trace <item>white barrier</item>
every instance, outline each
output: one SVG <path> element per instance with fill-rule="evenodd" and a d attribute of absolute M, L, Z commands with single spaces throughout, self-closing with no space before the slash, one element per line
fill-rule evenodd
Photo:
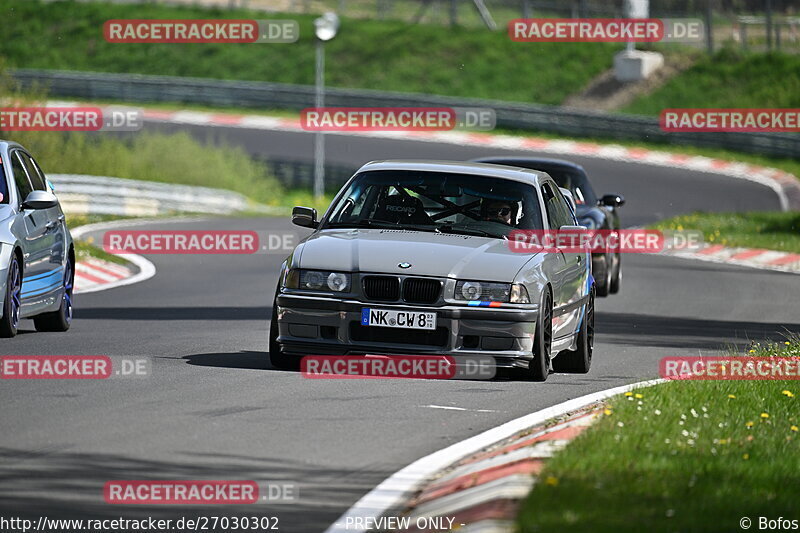
<path fill-rule="evenodd" d="M 132 180 L 112 177 L 66 174 L 51 174 L 47 176 L 53 185 L 65 214 L 106 214 L 128 216 L 153 216 L 174 213 L 228 214 L 244 210 L 248 205 L 248 201 L 243 195 L 226 190 L 201 187 Z"/>

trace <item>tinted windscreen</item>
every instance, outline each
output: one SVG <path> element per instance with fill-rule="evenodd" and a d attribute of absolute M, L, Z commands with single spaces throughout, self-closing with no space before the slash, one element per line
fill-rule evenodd
<path fill-rule="evenodd" d="M 0 163 L 0 204 L 9 204 L 9 195 L 6 180 L 5 172 L 2 163 Z"/>
<path fill-rule="evenodd" d="M 584 174 L 576 171 L 568 171 L 553 169 L 547 171 L 560 187 L 565 188 L 571 191 L 577 205 L 596 205 L 597 199 L 592 189 L 588 184 L 588 180 Z"/>
<path fill-rule="evenodd" d="M 399 228 L 495 237 L 505 237 L 512 229 L 542 229 L 540 209 L 535 190 L 532 185 L 505 179 L 450 173 L 415 171 L 373 171 L 360 174 L 355 178 L 333 208 L 325 227 L 356 227 Z"/>

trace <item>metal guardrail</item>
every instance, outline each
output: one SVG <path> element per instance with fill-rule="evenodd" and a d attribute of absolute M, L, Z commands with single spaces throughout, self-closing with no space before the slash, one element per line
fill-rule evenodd
<path fill-rule="evenodd" d="M 479 107 L 495 109 L 498 127 L 550 133 L 574 137 L 593 137 L 610 139 L 647 141 L 669 144 L 717 148 L 784 157 L 800 157 L 800 135 L 776 133 L 666 133 L 661 130 L 657 118 L 606 113 L 554 106 L 419 94 L 353 89 L 330 88 L 326 90 L 326 105 L 336 107 L 382 107 L 386 106 L 409 107 L 427 106 L 438 107 Z M 314 86 L 145 75 L 18 69 L 10 73 L 25 87 L 36 86 L 46 88 L 51 96 L 123 100 L 129 102 L 176 102 L 208 105 L 297 110 L 314 106 Z"/>
<path fill-rule="evenodd" d="M 228 214 L 244 210 L 248 205 L 247 199 L 241 194 L 219 189 L 141 181 L 111 177 L 65 174 L 51 174 L 47 177 L 52 183 L 64 211 L 69 214 L 105 214 L 129 216 L 152 216 L 177 213 Z"/>

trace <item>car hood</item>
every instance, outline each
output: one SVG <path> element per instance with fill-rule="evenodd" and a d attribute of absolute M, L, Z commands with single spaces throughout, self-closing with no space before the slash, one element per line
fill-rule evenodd
<path fill-rule="evenodd" d="M 509 248 L 508 241 L 484 237 L 401 230 L 361 229 L 336 229 L 322 231 L 312 235 L 300 245 L 299 254 L 300 267 L 307 269 L 325 269 L 352 272 L 372 272 L 472 279 L 505 282 L 513 282 L 516 274 L 531 258 L 533 254 L 512 252 Z M 399 267 L 399 263 L 411 263 L 410 267 L 403 269 Z"/>

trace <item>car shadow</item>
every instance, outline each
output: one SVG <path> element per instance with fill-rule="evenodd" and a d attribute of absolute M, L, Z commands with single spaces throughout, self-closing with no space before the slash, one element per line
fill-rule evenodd
<path fill-rule="evenodd" d="M 199 307 L 101 307 L 79 308 L 75 310 L 75 319 L 82 320 L 91 319 L 118 320 L 174 320 L 178 321 L 205 320 L 268 320 L 272 312 L 272 306 L 254 307 L 242 307 L 236 306 L 214 307 L 203 306 Z"/>
<path fill-rule="evenodd" d="M 252 441 L 253 452 L 246 454 L 215 453 L 176 450 L 167 454 L 155 452 L 140 454 L 109 452 L 82 452 L 52 445 L 33 450 L 0 446 L 0 515 L 36 520 L 41 516 L 63 519 L 111 519 L 120 517 L 120 505 L 110 505 L 104 501 L 104 484 L 110 480 L 214 480 L 252 480 L 259 484 L 290 484 L 296 487 L 296 499 L 287 502 L 249 505 L 214 505 L 212 514 L 222 516 L 249 516 L 266 514 L 279 517 L 281 531 L 322 531 L 334 521 L 342 511 L 392 473 L 391 469 L 382 464 L 367 464 L 357 470 L 330 467 L 322 461 L 307 461 L 270 451 L 269 442 Z M 126 505 L 123 514 L 126 519 L 175 519 L 182 516 L 196 518 L 210 513 L 210 506 L 141 504 Z"/>
<path fill-rule="evenodd" d="M 783 342 L 789 334 L 800 334 L 800 323 L 766 323 L 701 319 L 598 311 L 596 315 L 596 324 L 597 340 L 606 343 L 652 347 L 719 350 L 728 347 L 742 348 L 753 342 L 770 341 Z"/>

